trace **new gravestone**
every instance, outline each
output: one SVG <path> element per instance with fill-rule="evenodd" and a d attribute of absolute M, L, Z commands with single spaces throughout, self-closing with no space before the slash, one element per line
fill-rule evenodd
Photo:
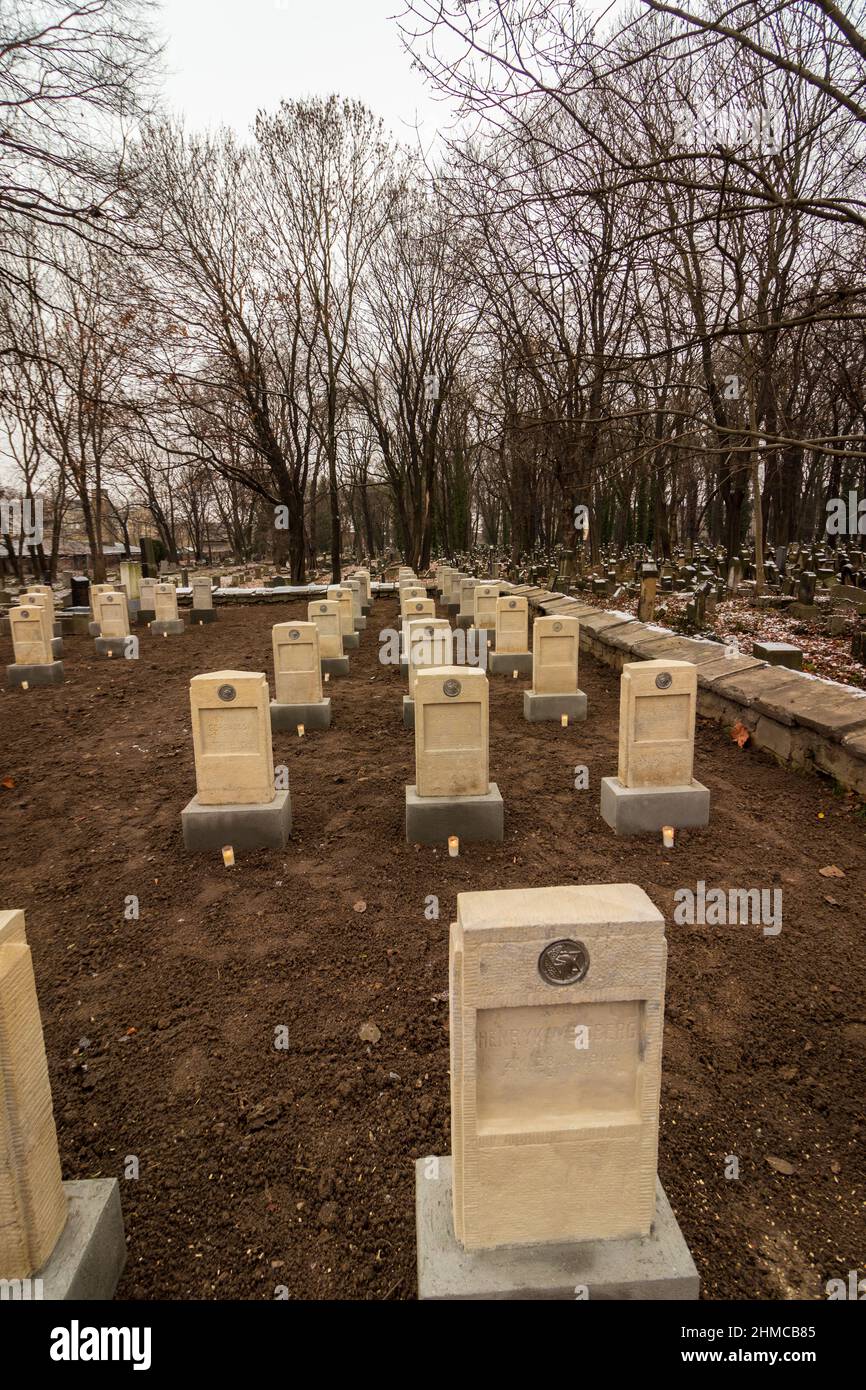
<path fill-rule="evenodd" d="M 445 844 L 453 835 L 466 842 L 503 840 L 503 803 L 497 784 L 489 782 L 489 702 L 488 681 L 485 672 L 468 666 L 433 667 L 419 672 L 414 685 L 416 783 L 406 787 L 406 837 L 408 843 Z"/>
<path fill-rule="evenodd" d="M 663 916 L 637 885 L 595 885 L 460 893 L 449 939 L 452 1158 L 420 1158 L 416 1163 L 416 1217 L 420 1299 L 696 1299 L 698 1275 L 658 1179 L 657 1163 L 666 952 Z"/>
<path fill-rule="evenodd" d="M 205 624 L 214 623 L 217 619 L 217 612 L 213 600 L 213 586 L 211 577 L 207 575 L 193 575 L 191 587 L 192 591 L 192 603 L 190 617 L 192 623 Z"/>
<path fill-rule="evenodd" d="M 473 626 L 475 613 L 475 590 L 479 583 L 479 579 L 472 577 L 462 577 L 459 586 L 459 609 L 457 615 L 457 626 L 461 629 L 467 629 Z"/>
<path fill-rule="evenodd" d="M 90 616 L 89 635 L 95 637 L 100 636 L 100 628 L 98 618 L 98 610 L 97 599 L 100 594 L 114 592 L 114 586 L 108 583 L 90 584 L 89 595 L 91 612 Z"/>
<path fill-rule="evenodd" d="M 697 669 L 691 662 L 656 660 L 623 665 L 621 683 L 618 776 L 601 779 L 601 818 L 619 834 L 658 832 L 664 827 L 682 828 L 707 826 L 709 816 L 709 790 L 693 778 L 694 742 L 697 692 Z"/>
<path fill-rule="evenodd" d="M 47 610 L 51 627 L 52 649 L 56 658 L 63 656 L 62 641 L 62 627 L 57 615 L 54 590 L 50 585 L 42 584 L 30 584 L 27 590 L 28 596 L 33 594 L 35 602 Z"/>
<path fill-rule="evenodd" d="M 181 814 L 185 848 L 195 851 L 219 849 L 226 846 L 244 849 L 285 848 L 291 829 L 291 802 L 288 788 L 275 789 L 268 688 L 264 673 L 223 671 L 194 676 L 189 687 L 197 792 Z"/>
<path fill-rule="evenodd" d="M 323 674 L 332 675 L 349 675 L 349 658 L 343 652 L 342 624 L 340 606 L 335 600 L 315 599 L 308 604 L 308 620 L 316 625 L 319 637 L 320 662 Z"/>
<path fill-rule="evenodd" d="M 359 635 L 355 630 L 352 594 L 350 590 L 341 585 L 332 585 L 327 587 L 327 598 L 337 603 L 339 607 L 341 630 L 344 651 L 353 651 L 359 647 Z"/>
<path fill-rule="evenodd" d="M 46 586 L 37 586 L 33 585 L 18 595 L 17 602 L 19 606 L 27 606 L 39 609 L 47 641 L 53 658 L 58 660 L 63 654 L 63 647 L 62 638 L 55 635 L 55 616 L 53 592 Z"/>
<path fill-rule="evenodd" d="M 156 617 L 155 605 L 156 607 L 155 592 L 158 582 L 155 578 L 143 577 L 140 582 L 140 604 L 137 616 L 137 624 L 144 626 L 154 621 Z"/>
<path fill-rule="evenodd" d="M 400 659 L 401 673 L 405 673 L 408 668 L 408 633 L 410 623 L 417 620 L 430 619 L 435 619 L 435 601 L 427 596 L 408 599 L 401 606 Z"/>
<path fill-rule="evenodd" d="M 331 700 L 324 698 L 318 628 L 314 622 L 289 622 L 273 625 L 272 636 L 276 699 L 269 704 L 272 730 L 294 730 L 301 724 L 306 729 L 329 729 L 331 722 Z"/>
<path fill-rule="evenodd" d="M 352 598 L 353 622 L 354 630 L 357 634 L 366 630 L 366 618 L 363 612 L 363 605 L 364 589 L 361 581 L 356 575 L 345 580 L 343 586 L 349 590 Z"/>
<path fill-rule="evenodd" d="M 181 635 L 184 631 L 184 624 L 178 613 L 176 585 L 169 582 L 159 582 L 154 589 L 155 618 L 150 625 L 150 630 L 153 635 Z"/>
<path fill-rule="evenodd" d="M 127 649 L 127 641 L 130 635 L 129 614 L 125 592 L 112 591 L 99 593 L 94 602 L 100 633 L 94 640 L 94 647 L 96 655 L 123 656 Z"/>
<path fill-rule="evenodd" d="M 579 623 L 575 617 L 552 617 L 535 618 L 533 633 L 533 685 L 523 696 L 524 717 L 528 722 L 559 721 L 566 715 L 570 723 L 585 720 L 587 711 L 587 696 L 578 688 L 579 644 Z"/>
<path fill-rule="evenodd" d="M 476 584 L 473 596 L 473 626 L 479 633 L 479 648 L 495 645 L 497 602 L 501 586 L 497 584 Z"/>
<path fill-rule="evenodd" d="M 403 697 L 403 728 L 415 730 L 415 713 L 414 692 L 416 679 L 420 671 L 432 667 L 454 665 L 454 635 L 448 620 L 429 617 L 409 618 L 404 626 L 406 630 L 407 669 L 409 693 Z"/>
<path fill-rule="evenodd" d="M 127 1257 L 117 1179 L 102 1179 L 63 1183 L 39 1006 L 31 954 L 26 938 L 23 911 L 0 911 L 0 1274 L 6 1297 L 16 1297 L 14 1281 L 39 1281 L 17 1286 L 19 1298 L 55 1300 L 111 1300 Z"/>
<path fill-rule="evenodd" d="M 6 668 L 6 686 L 23 688 L 62 684 L 64 677 L 63 661 L 54 659 L 51 639 L 47 634 L 45 611 L 38 605 L 11 607 L 8 615 L 13 646 L 14 663 Z"/>
<path fill-rule="evenodd" d="M 528 632 L 528 602 L 525 596 L 506 595 L 497 598 L 495 613 L 495 649 L 489 656 L 490 671 L 495 674 L 511 674 L 515 671 L 522 676 L 532 676 L 532 653 L 529 649 Z"/>

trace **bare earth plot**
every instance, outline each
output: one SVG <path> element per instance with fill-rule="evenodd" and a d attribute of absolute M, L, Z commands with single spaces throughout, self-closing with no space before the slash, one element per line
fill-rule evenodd
<path fill-rule="evenodd" d="M 295 1298 L 411 1298 L 414 1294 L 414 1157 L 449 1151 L 447 933 L 459 890 L 628 880 L 643 886 L 668 919 L 669 953 L 659 1171 L 699 1270 L 706 1298 L 825 1297 L 825 1281 L 862 1265 L 864 1044 L 864 821 L 856 803 L 815 778 L 793 774 L 699 720 L 695 775 L 712 790 L 710 828 L 681 835 L 672 854 L 651 839 L 617 840 L 598 816 L 599 780 L 616 770 L 618 676 L 585 657 L 580 681 L 590 700 L 587 724 L 569 729 L 524 723 L 520 681 L 491 678 L 490 768 L 506 802 L 505 844 L 464 848 L 459 859 L 403 841 L 404 785 L 414 780 L 414 745 L 400 718 L 405 679 L 377 661 L 379 628 L 395 624 L 395 602 L 379 600 L 346 679 L 331 682 L 335 723 L 330 733 L 275 738 L 275 761 L 289 767 L 295 826 L 289 850 L 239 855 L 235 867 L 183 853 L 179 813 L 195 789 L 187 694 L 191 675 L 224 667 L 270 671 L 270 626 L 306 614 L 305 603 L 224 609 L 217 624 L 165 639 L 142 635 L 140 661 L 93 659 L 88 638 L 66 639 L 64 687 L 2 694 L 0 777 L 6 839 L 3 906 L 24 908 L 36 968 L 65 1177 L 119 1176 L 130 1252 L 121 1298 L 273 1298 L 281 1285 Z M 709 886 L 783 889 L 783 929 L 775 938 L 752 926 L 683 926 L 672 923 L 674 890 Z M 590 791 L 573 789 L 577 763 L 590 768 Z M 727 1155 L 739 1157 L 739 1180 L 724 1178 Z M 129 1155 L 139 1158 L 139 1179 L 123 1180 Z M 123 915 L 129 894 L 140 899 L 138 920 Z M 429 894 L 439 898 L 439 920 L 424 916 Z M 365 1021 L 381 1032 L 376 1043 L 358 1037 Z M 288 1050 L 273 1046 L 280 1027 L 287 1029 Z M 833 864 L 845 877 L 819 874 Z"/>

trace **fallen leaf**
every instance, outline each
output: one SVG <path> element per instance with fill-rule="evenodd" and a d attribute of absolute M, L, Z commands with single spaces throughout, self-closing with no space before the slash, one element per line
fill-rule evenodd
<path fill-rule="evenodd" d="M 744 747 L 748 742 L 750 738 L 750 731 L 738 720 L 734 725 L 731 731 L 731 739 L 736 742 L 740 748 Z"/>
<path fill-rule="evenodd" d="M 846 876 L 844 871 L 836 865 L 830 865 L 819 868 L 819 874 L 826 878 L 843 878 Z"/>
<path fill-rule="evenodd" d="M 4 789 L 12 789 L 17 785 L 15 779 L 7 775 L 2 778 L 2 782 L 0 784 Z"/>
<path fill-rule="evenodd" d="M 365 1042 L 378 1043 L 381 1037 L 381 1032 L 377 1026 L 373 1023 L 368 1021 L 362 1024 L 359 1029 L 359 1038 Z"/>
<path fill-rule="evenodd" d="M 353 904 L 354 911 L 358 913 L 362 913 L 366 911 L 367 905 L 366 901 L 362 900 L 358 900 Z"/>
<path fill-rule="evenodd" d="M 795 1174 L 797 1170 L 794 1165 L 787 1160 L 770 1155 L 765 1155 L 765 1160 L 772 1169 L 780 1174 L 788 1176 Z"/>

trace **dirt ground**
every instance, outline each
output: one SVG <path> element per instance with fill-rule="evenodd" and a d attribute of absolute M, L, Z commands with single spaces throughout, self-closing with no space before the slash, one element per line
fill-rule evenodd
<path fill-rule="evenodd" d="M 275 761 L 289 766 L 295 828 L 287 851 L 239 854 L 235 867 L 183 853 L 179 813 L 195 789 L 187 690 L 191 675 L 224 667 L 271 671 L 270 624 L 305 614 L 305 603 L 222 609 L 218 623 L 166 639 L 142 635 L 139 661 L 94 659 L 90 638 L 66 639 L 62 688 L 2 693 L 1 795 L 6 833 L 3 906 L 25 908 L 45 1029 L 64 1177 L 119 1177 L 130 1257 L 118 1296 L 129 1299 L 273 1299 L 282 1286 L 291 1298 L 407 1299 L 415 1296 L 414 1157 L 449 1153 L 447 931 L 460 890 L 629 880 L 642 885 L 668 918 L 669 949 L 659 1171 L 701 1275 L 704 1298 L 822 1298 L 826 1279 L 864 1268 L 863 1064 L 866 1029 L 863 911 L 866 853 L 862 809 L 816 777 L 794 775 L 699 720 L 695 774 L 713 793 L 710 828 L 680 835 L 672 854 L 651 839 L 618 840 L 599 818 L 599 778 L 616 771 L 618 676 L 585 656 L 580 676 L 590 704 L 587 722 L 569 729 L 523 722 L 521 681 L 491 678 L 490 764 L 506 804 L 505 844 L 464 847 L 459 858 L 404 843 L 404 785 L 414 780 L 414 738 L 401 727 L 404 678 L 378 663 L 378 630 L 394 623 L 395 603 L 377 600 L 348 679 L 332 680 L 333 726 L 328 733 L 275 736 Z M 752 926 L 683 926 L 672 923 L 673 891 L 703 879 L 709 886 L 782 888 L 784 928 L 775 938 Z M 574 790 L 575 765 L 589 767 L 590 790 Z M 376 1044 L 358 1038 L 365 1021 L 381 1031 Z M 430 894 L 439 896 L 439 920 L 424 917 Z M 724 1176 L 728 1155 L 739 1157 L 739 1179 Z M 819 874 L 833 864 L 845 877 Z M 281 1027 L 289 1047 L 274 1047 Z"/>

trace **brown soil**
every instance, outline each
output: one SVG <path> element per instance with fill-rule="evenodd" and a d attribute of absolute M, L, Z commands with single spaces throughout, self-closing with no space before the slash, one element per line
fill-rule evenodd
<path fill-rule="evenodd" d="M 816 778 L 793 775 L 708 724 L 698 727 L 696 774 L 713 792 L 710 829 L 680 836 L 673 854 L 651 839 L 617 840 L 599 818 L 599 778 L 615 771 L 619 678 L 585 657 L 580 681 L 590 700 L 587 723 L 568 730 L 523 722 L 520 681 L 491 680 L 491 773 L 506 800 L 506 843 L 465 848 L 458 859 L 403 842 L 404 785 L 413 779 L 413 737 L 402 729 L 400 674 L 377 663 L 377 631 L 394 621 L 394 602 L 378 601 L 348 679 L 331 681 L 335 724 L 328 734 L 275 738 L 275 761 L 289 766 L 295 826 L 288 851 L 239 855 L 236 867 L 183 853 L 179 815 L 195 786 L 186 689 L 191 675 L 211 668 L 270 669 L 270 625 L 303 612 L 303 603 L 223 609 L 217 624 L 165 639 L 142 635 L 140 661 L 93 659 L 89 638 L 66 639 L 64 687 L 2 694 L 2 801 L 8 828 L 4 904 L 25 907 L 41 1001 L 64 1175 L 120 1177 L 129 1251 L 121 1298 L 271 1298 L 282 1284 L 293 1298 L 411 1298 L 414 1294 L 414 1157 L 449 1151 L 447 929 L 461 889 L 634 880 L 668 916 L 669 957 L 659 1169 L 710 1298 L 823 1298 L 825 1280 L 862 1266 L 864 981 L 863 893 L 866 849 L 859 807 Z M 677 926 L 671 921 L 674 889 L 702 879 L 710 886 L 782 887 L 785 924 L 776 938 L 750 926 Z M 578 762 L 589 766 L 590 790 L 572 787 Z M 740 1179 L 725 1180 L 726 1154 L 739 1156 Z M 376 1044 L 358 1038 L 367 1020 L 382 1032 Z M 140 899 L 139 920 L 125 920 L 125 898 Z M 439 921 L 424 917 L 430 894 L 439 897 Z M 138 1180 L 123 1178 L 131 1154 L 140 1160 Z M 274 1048 L 275 1030 L 285 1025 L 289 1050 Z M 777 1172 L 770 1159 L 785 1159 L 795 1171 Z M 821 877 L 830 864 L 846 876 Z"/>

